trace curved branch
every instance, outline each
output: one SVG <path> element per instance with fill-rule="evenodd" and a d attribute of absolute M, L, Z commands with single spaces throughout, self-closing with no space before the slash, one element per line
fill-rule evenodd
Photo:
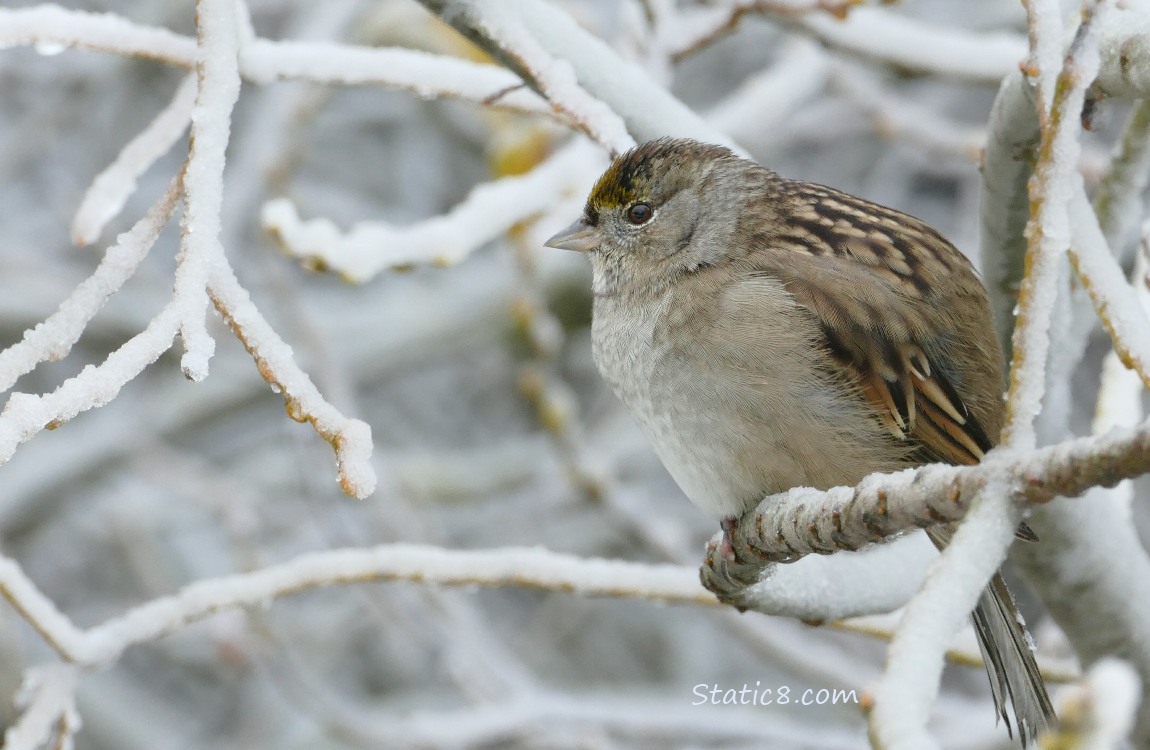
<path fill-rule="evenodd" d="M 841 550 L 854 550 L 913 530 L 964 518 L 977 491 L 992 480 L 1005 480 L 1004 490 L 1022 502 L 1042 504 L 1058 496 L 1076 496 L 1095 486 L 1112 487 L 1120 481 L 1150 472 L 1150 420 L 1133 429 L 1115 429 L 1100 437 L 1085 437 L 1025 454 L 994 451 L 979 465 L 961 467 L 935 464 L 891 474 L 870 475 L 855 488 L 839 487 L 823 492 L 805 487 L 766 497 L 753 512 L 746 513 L 730 531 L 737 559 L 733 565 L 720 560 L 712 543 L 703 571 L 744 582 L 756 580 L 768 562 L 792 562 L 808 554 L 828 554 Z"/>

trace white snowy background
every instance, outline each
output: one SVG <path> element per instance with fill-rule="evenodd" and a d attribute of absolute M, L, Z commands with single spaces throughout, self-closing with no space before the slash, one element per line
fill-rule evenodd
<path fill-rule="evenodd" d="M 907 0 L 892 4 L 780 0 L 778 2 L 69 1 L 64 7 L 7 0 L 0 9 L 0 730 L 5 750 L 74 744 L 76 748 L 866 748 L 868 720 L 857 705 L 798 705 L 806 689 L 853 690 L 860 699 L 878 684 L 880 732 L 903 694 L 879 680 L 897 616 L 815 627 L 795 618 L 735 612 L 699 586 L 696 570 L 716 525 L 687 502 L 597 374 L 589 355 L 589 270 L 583 257 L 542 248 L 541 240 L 574 218 L 610 150 L 665 132 L 720 137 L 785 175 L 824 183 L 925 218 L 977 261 L 980 253 L 981 156 L 1001 80 L 1026 63 L 1048 105 L 1076 21 L 1077 5 Z M 1037 640 L 1057 703 L 1086 724 L 1064 730 L 1109 748 L 1133 723 L 1150 738 L 1150 717 L 1137 696 L 1150 671 L 1149 599 L 1117 581 L 1098 605 L 1116 610 L 1075 610 L 1097 569 L 1141 571 L 1149 565 L 1138 543 L 1090 539 L 1058 572 L 1063 597 L 1014 585 Z M 1150 51 L 1116 41 L 1147 25 L 1142 3 L 1086 3 L 1112 14 L 1081 44 L 1131 90 L 1101 99 L 1080 149 L 1051 156 L 1051 212 L 1067 219 L 1075 173 L 1092 197 L 1116 170 L 1108 167 L 1124 129 L 1135 136 L 1117 209 L 1102 227 L 1125 272 L 1145 276 L 1139 248 L 1148 114 L 1133 104 Z M 1113 360 L 1100 377 L 1111 340 L 1080 293 L 1072 314 L 1053 303 L 1046 408 L 1032 436 L 1012 434 L 1014 450 L 1141 423 L 1141 382 Z M 779 569 L 774 612 L 877 614 L 901 605 L 921 585 L 929 546 L 915 537 L 873 554 L 812 559 Z M 958 662 L 947 667 L 934 707 L 930 674 L 900 686 L 923 699 L 930 733 L 943 748 L 1007 748 L 969 632 L 953 640 Z M 1146 499 L 1128 485 L 1051 506 L 1150 531 Z M 545 100 L 430 11 L 455 22 L 476 12 L 534 76 Z M 1109 298 L 1113 327 L 1133 333 L 1129 359 L 1145 352 L 1145 284 L 1097 283 Z M 697 705 L 696 686 L 788 688 L 787 706 Z M 1097 624 L 1100 643 L 1069 640 L 1046 613 Z M 553 24 L 555 8 L 612 48 L 608 58 Z M 1054 244 L 1093 223 L 1047 218 L 1045 236 Z M 1060 545 L 1056 521 L 1036 521 L 1044 545 Z M 1109 654 L 1078 689 L 1058 686 Z"/>

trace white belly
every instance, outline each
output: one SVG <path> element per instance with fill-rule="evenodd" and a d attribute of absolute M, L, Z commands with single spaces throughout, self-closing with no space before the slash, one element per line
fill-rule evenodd
<path fill-rule="evenodd" d="M 654 334 L 656 321 L 666 321 L 667 297 L 621 315 L 613 298 L 597 298 L 593 326 L 593 353 L 601 374 L 634 416 L 672 477 L 692 502 L 714 517 L 738 516 L 768 495 L 796 486 L 824 487 L 856 483 L 870 471 L 896 468 L 899 462 L 892 456 L 877 428 L 873 437 L 843 434 L 839 419 L 860 413 L 858 405 L 822 388 L 795 382 L 782 374 L 781 359 L 766 358 L 755 373 L 735 383 L 729 372 L 718 376 L 706 356 Z M 772 330 L 772 320 L 766 317 L 760 334 L 768 340 L 781 332 Z"/>

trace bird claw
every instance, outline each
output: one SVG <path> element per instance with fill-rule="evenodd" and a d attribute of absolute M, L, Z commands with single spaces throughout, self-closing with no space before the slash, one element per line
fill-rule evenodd
<path fill-rule="evenodd" d="M 734 516 L 728 516 L 721 520 L 721 526 L 723 535 L 718 552 L 721 560 L 725 562 L 735 562 L 736 556 L 733 540 L 733 534 L 738 522 L 738 517 Z"/>

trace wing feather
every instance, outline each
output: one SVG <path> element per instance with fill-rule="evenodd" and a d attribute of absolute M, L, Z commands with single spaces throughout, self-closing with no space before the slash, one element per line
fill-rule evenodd
<path fill-rule="evenodd" d="M 894 439 L 910 442 L 922 461 L 974 464 L 994 445 L 989 435 L 997 433 L 1002 421 L 1001 384 L 1001 355 L 994 340 L 986 295 L 969 261 L 944 238 L 920 220 L 821 186 L 792 182 L 779 199 L 786 201 L 788 222 L 766 241 L 772 252 L 756 254 L 761 266 L 757 272 L 778 278 L 790 294 L 813 315 L 825 337 L 826 348 L 841 369 L 853 374 L 862 397 L 871 404 L 876 418 Z M 973 329 L 980 340 L 963 340 Z"/>

